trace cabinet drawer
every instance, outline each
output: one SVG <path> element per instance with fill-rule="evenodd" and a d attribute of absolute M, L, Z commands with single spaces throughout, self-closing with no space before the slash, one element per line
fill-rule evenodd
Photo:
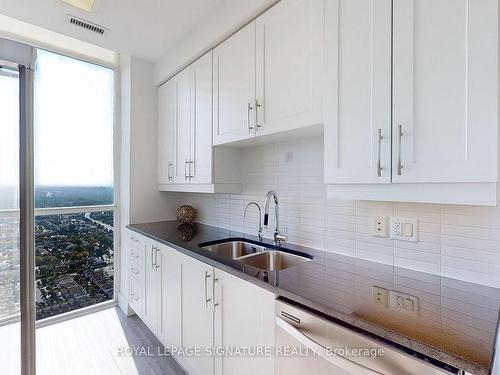
<path fill-rule="evenodd" d="M 134 247 L 138 249 L 144 249 L 145 239 L 140 237 L 143 237 L 132 232 L 129 232 L 128 236 L 127 237 L 127 242 L 130 247 Z"/>
<path fill-rule="evenodd" d="M 144 297 L 144 286 L 140 284 L 138 280 L 132 277 L 131 276 L 129 284 L 129 305 L 132 310 L 142 319 L 144 315 L 144 306 L 145 302 Z"/>
<path fill-rule="evenodd" d="M 144 263 L 138 263 L 132 260 L 129 264 L 129 275 L 133 278 L 134 278 L 142 285 L 146 284 L 145 283 L 144 267 Z"/>
<path fill-rule="evenodd" d="M 144 253 L 145 249 L 139 249 L 133 246 L 128 246 L 127 250 L 130 261 L 129 263 L 136 263 L 142 266 L 139 268 L 143 269 L 144 267 Z"/>

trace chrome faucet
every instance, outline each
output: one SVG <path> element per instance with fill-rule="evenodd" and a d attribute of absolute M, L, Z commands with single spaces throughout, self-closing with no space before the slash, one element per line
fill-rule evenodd
<path fill-rule="evenodd" d="M 259 204 L 255 202 L 251 202 L 247 204 L 244 211 L 244 218 L 246 218 L 246 216 L 247 210 L 249 206 L 254 205 L 256 206 L 259 212 L 259 216 L 258 233 L 258 240 L 261 241 L 263 240 L 263 235 L 261 213 L 261 208 Z"/>
<path fill-rule="evenodd" d="M 273 197 L 275 205 L 275 209 L 276 227 L 274 233 L 274 243 L 279 246 L 286 241 L 286 237 L 280 233 L 279 224 L 279 206 L 277 193 L 274 191 L 269 191 L 266 196 L 264 206 L 264 228 L 267 228 L 269 219 L 269 208 L 270 198 Z"/>

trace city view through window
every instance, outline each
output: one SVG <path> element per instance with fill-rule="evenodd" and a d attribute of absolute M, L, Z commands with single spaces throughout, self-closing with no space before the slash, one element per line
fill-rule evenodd
<path fill-rule="evenodd" d="M 113 299 L 113 211 L 95 211 L 78 213 L 42 215 L 35 218 L 36 268 L 36 297 L 37 319 L 40 319 Z M 19 315 L 19 216 L 15 211 L 10 215 L 3 214 L 0 220 L 0 320 Z M 97 188 L 46 187 L 37 189 L 36 200 L 40 207 L 46 207 L 47 202 L 53 202 L 60 205 L 71 203 L 71 193 L 83 194 L 88 198 L 93 195 L 100 204 L 107 204 L 112 198 L 112 188 Z"/>
<path fill-rule="evenodd" d="M 36 294 L 37 320 L 113 299 L 113 211 L 94 211 L 66 214 L 36 215 L 35 222 L 36 282 Z M 113 203 L 113 187 L 42 187 L 36 189 L 36 203 L 38 207 L 69 207 L 80 201 L 85 205 L 93 204 L 100 205 Z"/>
<path fill-rule="evenodd" d="M 106 301 L 113 298 L 113 275 L 114 271 L 113 232 L 114 207 L 113 182 L 113 70 L 44 51 L 39 51 L 35 73 L 35 160 L 35 197 L 36 315 L 38 320 Z M 10 319 L 19 315 L 19 247 L 18 130 L 17 83 L 0 79 L 0 97 L 10 97 L 13 105 L 0 113 L 0 130 L 4 136 L 0 142 L 0 321 Z"/>

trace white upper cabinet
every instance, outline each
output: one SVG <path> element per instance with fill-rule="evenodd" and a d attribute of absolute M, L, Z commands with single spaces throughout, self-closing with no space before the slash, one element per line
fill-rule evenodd
<path fill-rule="evenodd" d="M 213 78 L 212 52 L 209 52 L 173 77 L 159 88 L 158 169 L 158 182 L 159 190 L 172 191 L 207 192 L 234 192 L 240 189 L 238 174 L 233 166 L 227 160 L 238 161 L 240 151 L 224 148 L 214 151 L 212 142 Z M 221 168 L 214 167 L 217 161 Z"/>
<path fill-rule="evenodd" d="M 186 69 L 176 75 L 173 79 L 176 86 L 177 97 L 176 100 L 176 109 L 177 113 L 176 118 L 175 146 L 176 154 L 174 165 L 174 183 L 189 183 L 189 164 L 191 160 L 191 121 L 192 117 L 191 108 L 191 93 L 190 70 Z"/>
<path fill-rule="evenodd" d="M 159 107 L 163 109 L 159 111 L 158 146 L 158 184 L 164 184 L 173 183 L 175 155 L 176 121 L 177 112 L 176 107 L 176 100 L 177 86 L 174 80 L 170 80 L 161 86 L 158 93 L 159 97 Z"/>
<path fill-rule="evenodd" d="M 256 98 L 257 124 L 255 129 L 258 135 L 262 135 L 323 123 L 322 110 L 322 92 L 324 40 L 324 0 L 285 0 L 280 2 L 256 19 Z"/>
<path fill-rule="evenodd" d="M 325 183 L 390 183 L 391 177 L 391 0 L 330 0 L 326 2 L 325 25 L 326 29 L 325 76 L 325 147 Z"/>
<path fill-rule="evenodd" d="M 203 183 L 208 184 L 212 183 L 212 97 L 212 53 L 208 53 L 192 64 L 190 72 L 191 76 L 191 103 L 192 107 L 191 111 L 192 115 L 191 124 L 191 141 L 189 173 L 191 177 L 191 183 Z"/>
<path fill-rule="evenodd" d="M 322 89 L 324 50 L 324 0 L 282 0 L 255 20 L 214 49 L 214 146 L 279 132 L 287 131 L 323 123 L 322 102 Z"/>
<path fill-rule="evenodd" d="M 497 134 L 498 120 L 497 116 L 498 86 L 498 0 L 395 0 L 394 4 L 393 127 L 393 182 L 497 182 Z"/>
<path fill-rule="evenodd" d="M 254 126 L 255 120 L 255 22 L 252 22 L 213 50 L 214 61 L 213 68 L 214 90 L 213 123 L 214 145 L 226 143 L 251 137 L 255 134 Z"/>
<path fill-rule="evenodd" d="M 498 0 L 377 0 L 330 0 L 326 6 L 325 177 L 328 188 L 328 196 L 336 198 L 486 205 L 495 205 L 497 201 L 498 145 Z"/>
<path fill-rule="evenodd" d="M 159 102 L 158 153 L 158 185 L 169 185 L 183 183 L 188 183 L 188 171 L 190 156 L 191 122 L 191 114 L 190 69 L 185 69 L 172 78 L 160 87 L 158 92 Z"/>

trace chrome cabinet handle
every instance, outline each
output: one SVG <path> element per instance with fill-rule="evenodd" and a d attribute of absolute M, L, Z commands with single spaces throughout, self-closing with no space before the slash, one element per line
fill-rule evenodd
<path fill-rule="evenodd" d="M 195 167 L 194 162 L 195 161 L 191 160 L 189 162 L 189 177 L 190 179 L 194 177 L 195 173 Z M 193 174 L 191 171 L 191 164 L 193 167 Z"/>
<path fill-rule="evenodd" d="M 187 168 L 189 163 L 187 159 L 185 161 L 185 180 L 187 180 L 189 176 L 188 175 Z"/>
<path fill-rule="evenodd" d="M 130 254 L 132 257 L 136 259 L 139 258 L 139 254 L 138 256 L 135 252 L 132 251 Z"/>
<path fill-rule="evenodd" d="M 383 168 L 381 166 L 381 142 L 383 138 L 382 133 L 382 129 L 378 129 L 377 142 L 377 176 L 380 177 L 381 177 Z"/>
<path fill-rule="evenodd" d="M 155 245 L 154 261 L 154 269 L 157 270 L 160 268 L 160 267 L 157 262 L 157 255 L 159 251 L 159 250 Z"/>
<path fill-rule="evenodd" d="M 403 133 L 402 129 L 402 125 L 398 125 L 398 145 L 397 150 L 398 154 L 397 167 L 397 175 L 401 176 L 402 172 L 402 167 L 403 169 L 401 158 L 402 139 Z"/>
<path fill-rule="evenodd" d="M 157 260 L 154 258 L 156 255 L 156 246 L 154 245 L 152 245 L 151 250 L 151 263 L 152 269 L 155 269 L 156 265 L 155 261 Z M 153 257 L 153 251 L 155 251 L 155 255 Z"/>
<path fill-rule="evenodd" d="M 136 275 L 140 274 L 139 273 L 134 267 L 131 267 L 131 272 Z"/>
<path fill-rule="evenodd" d="M 209 299 L 208 296 L 208 280 L 211 276 L 208 271 L 205 271 L 204 286 L 205 305 L 208 309 L 209 304 L 211 301 L 210 297 Z"/>
<path fill-rule="evenodd" d="M 140 241 L 139 240 L 132 236 L 130 237 L 131 241 L 136 242 L 136 243 Z"/>
<path fill-rule="evenodd" d="M 215 283 L 219 281 L 219 277 L 218 279 L 216 276 L 214 272 L 214 276 L 212 284 L 213 302 L 213 308 L 215 312 L 215 308 L 221 304 L 218 302 L 214 302 L 216 301 L 215 290 Z"/>
<path fill-rule="evenodd" d="M 168 176 L 168 180 L 172 180 L 172 178 L 173 178 L 171 173 L 171 169 L 173 165 L 170 161 L 168 165 L 168 170 L 167 172 Z"/>
<path fill-rule="evenodd" d="M 252 129 L 253 131 L 253 127 L 251 126 L 250 119 L 250 111 L 254 109 L 251 105 L 250 101 L 249 103 L 248 101 L 247 108 L 247 121 L 248 131 L 250 134 Z"/>
<path fill-rule="evenodd" d="M 257 98 L 255 101 L 255 106 L 256 110 L 255 113 L 255 117 L 256 131 L 258 131 L 261 126 L 258 121 L 258 116 L 259 108 L 261 108 L 261 103 L 260 105 Z"/>

